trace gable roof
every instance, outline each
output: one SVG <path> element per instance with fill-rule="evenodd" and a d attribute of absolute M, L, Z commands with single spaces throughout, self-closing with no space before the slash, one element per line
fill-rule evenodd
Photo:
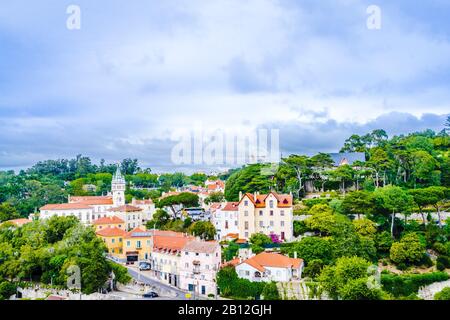
<path fill-rule="evenodd" d="M 113 201 L 111 196 L 71 196 L 69 199 L 69 203 L 82 203 L 88 205 L 112 205 Z"/>
<path fill-rule="evenodd" d="M 256 195 L 249 193 L 244 194 L 242 198 L 238 203 L 239 205 L 246 196 L 253 204 L 254 204 L 256 208 L 264 208 L 266 207 L 265 202 L 267 197 L 271 194 L 277 199 L 277 207 L 292 207 L 293 201 L 293 196 L 291 195 L 283 194 L 279 194 L 273 191 L 272 191 L 267 194 L 256 194 Z"/>
<path fill-rule="evenodd" d="M 273 253 L 263 252 L 250 258 L 242 262 L 241 264 L 247 264 L 251 266 L 260 271 L 265 271 L 265 267 L 288 268 L 298 268 L 302 265 L 303 261 L 302 259 L 297 259 L 286 256 L 278 253 Z"/>
<path fill-rule="evenodd" d="M 145 238 L 150 237 L 152 236 L 152 232 L 140 227 L 138 227 L 126 233 L 125 238 Z"/>
<path fill-rule="evenodd" d="M 100 236 L 106 237 L 125 236 L 126 234 L 126 232 L 122 229 L 115 227 L 107 227 L 109 228 L 102 229 L 97 231 L 96 234 Z"/>
<path fill-rule="evenodd" d="M 222 207 L 222 211 L 238 211 L 238 206 L 239 202 L 227 202 L 223 208 Z"/>
<path fill-rule="evenodd" d="M 64 210 L 83 209 L 92 209 L 92 207 L 86 204 L 82 203 L 63 203 L 61 204 L 48 204 L 40 208 L 41 212 L 43 210 Z"/>
<path fill-rule="evenodd" d="M 110 217 L 102 217 L 92 222 L 92 224 L 96 225 L 111 224 L 115 224 L 124 223 L 125 221 L 120 218 L 116 216 L 112 216 Z"/>
<path fill-rule="evenodd" d="M 215 241 L 202 241 L 194 240 L 186 243 L 182 250 L 185 251 L 189 252 L 202 253 L 207 253 L 211 254 L 215 252 L 216 251 L 218 247 L 220 247 L 219 243 Z"/>

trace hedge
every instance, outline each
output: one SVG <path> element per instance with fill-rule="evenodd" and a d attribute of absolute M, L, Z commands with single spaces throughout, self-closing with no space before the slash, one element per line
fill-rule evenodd
<path fill-rule="evenodd" d="M 381 281 L 384 290 L 392 294 L 396 297 L 408 296 L 412 294 L 417 293 L 420 287 L 428 285 L 435 282 L 447 281 L 450 277 L 446 272 L 430 272 L 432 273 L 418 274 L 414 274 L 396 275 L 389 273 L 383 273 L 381 276 Z"/>

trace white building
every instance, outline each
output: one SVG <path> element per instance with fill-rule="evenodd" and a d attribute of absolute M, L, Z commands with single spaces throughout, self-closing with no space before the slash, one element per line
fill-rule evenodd
<path fill-rule="evenodd" d="M 226 202 L 228 203 L 221 204 L 221 206 L 213 211 L 211 221 L 216 229 L 216 239 L 220 241 L 226 238 L 231 235 L 239 234 L 239 224 L 238 219 L 239 217 L 238 202 Z"/>
<path fill-rule="evenodd" d="M 82 223 L 90 224 L 94 221 L 103 217 L 118 216 L 126 222 L 129 230 L 142 224 L 142 213 L 143 209 L 136 206 L 130 209 L 128 205 L 125 205 L 125 190 L 126 184 L 125 179 L 121 173 L 118 166 L 116 171 L 112 178 L 111 187 L 111 194 L 104 196 L 69 196 L 68 203 L 60 204 L 48 204 L 40 208 L 40 219 L 46 219 L 55 216 L 76 216 Z"/>
<path fill-rule="evenodd" d="M 139 208 L 142 209 L 142 222 L 144 223 L 148 221 L 152 220 L 153 214 L 154 214 L 156 210 L 155 205 L 151 199 L 141 200 L 137 200 L 133 197 L 131 204 L 131 205 Z"/>
<path fill-rule="evenodd" d="M 255 282 L 263 281 L 288 282 L 294 279 L 301 279 L 304 264 L 302 259 L 290 258 L 278 253 L 270 253 L 264 252 L 242 261 L 236 265 L 235 269 L 239 277 L 245 279 Z"/>
<path fill-rule="evenodd" d="M 109 209 L 109 214 L 114 215 L 125 221 L 125 229 L 127 230 L 131 230 L 138 227 L 142 225 L 142 209 L 131 205 L 125 204 L 120 206 Z"/>
<path fill-rule="evenodd" d="M 217 291 L 216 279 L 216 275 L 220 267 L 221 261 L 221 248 L 218 242 L 212 241 L 204 241 L 194 240 L 186 243 L 186 244 L 181 251 L 180 270 L 180 288 L 192 292 L 196 295 L 201 295 L 205 296 L 210 295 L 216 295 Z"/>

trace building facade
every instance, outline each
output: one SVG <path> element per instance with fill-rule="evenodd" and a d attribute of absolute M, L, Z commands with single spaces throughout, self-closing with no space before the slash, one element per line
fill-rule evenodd
<path fill-rule="evenodd" d="M 180 289 L 187 290 L 197 295 L 201 295 L 205 296 L 210 295 L 217 295 L 216 275 L 220 267 L 221 261 L 221 248 L 218 242 L 212 241 L 204 241 L 194 240 L 186 243 L 186 245 L 181 249 L 180 270 Z"/>
<path fill-rule="evenodd" d="M 240 200 L 238 204 L 238 220 L 239 238 L 244 239 L 249 239 L 253 233 L 262 233 L 269 236 L 276 235 L 281 241 L 289 241 L 293 239 L 293 199 L 292 195 L 286 195 L 278 194 L 273 191 L 268 194 L 262 194 L 256 193 L 252 194 L 248 193 L 240 196 Z"/>
<path fill-rule="evenodd" d="M 240 263 L 236 265 L 235 270 L 239 277 L 254 282 L 265 282 L 269 281 L 282 282 L 288 282 L 294 279 L 301 279 L 303 268 L 303 259 L 292 258 L 276 253 L 271 253 L 263 252 L 248 259 L 240 261 Z"/>

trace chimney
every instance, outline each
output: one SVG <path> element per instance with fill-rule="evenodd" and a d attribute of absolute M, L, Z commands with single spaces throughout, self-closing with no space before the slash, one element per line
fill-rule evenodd
<path fill-rule="evenodd" d="M 242 257 L 239 257 L 239 263 L 242 263 L 243 261 Z"/>
<path fill-rule="evenodd" d="M 257 192 L 254 192 L 254 201 L 256 201 L 257 197 Z"/>
<path fill-rule="evenodd" d="M 297 253 L 298 252 L 294 251 L 294 259 L 297 259 Z"/>
<path fill-rule="evenodd" d="M 242 198 L 242 191 L 240 191 L 239 194 L 239 202 Z"/>

